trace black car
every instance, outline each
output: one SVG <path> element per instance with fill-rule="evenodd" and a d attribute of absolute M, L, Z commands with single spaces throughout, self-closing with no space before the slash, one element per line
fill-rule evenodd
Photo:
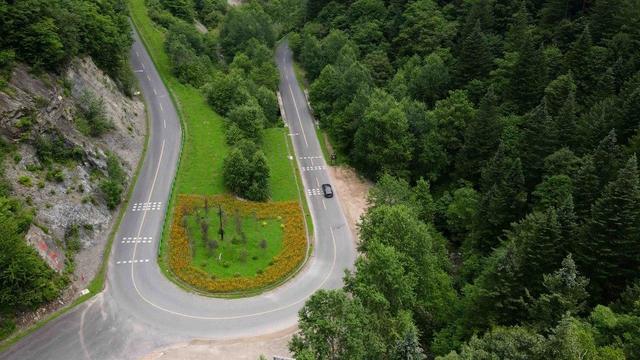
<path fill-rule="evenodd" d="M 330 184 L 323 184 L 322 187 L 324 197 L 328 198 L 332 198 L 334 195 L 332 188 Z"/>

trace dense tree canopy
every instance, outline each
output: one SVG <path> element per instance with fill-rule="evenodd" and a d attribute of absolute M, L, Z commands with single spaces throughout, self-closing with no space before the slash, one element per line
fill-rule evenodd
<path fill-rule="evenodd" d="M 362 257 L 346 279 L 345 289 L 364 311 L 361 321 L 374 321 L 364 332 L 374 346 L 344 358 L 392 359 L 400 347 L 411 358 L 476 359 L 577 359 L 630 359 L 637 356 L 637 320 L 640 297 L 640 234 L 637 153 L 640 148 L 640 46 L 640 4 L 636 1 L 564 1 L 474 0 L 461 2 L 421 0 L 399 1 L 360 0 L 356 1 L 307 1 L 304 20 L 288 38 L 298 61 L 305 67 L 310 81 L 310 99 L 321 126 L 326 129 L 335 147 L 360 173 L 377 182 L 369 197 L 370 208 L 359 224 Z M 309 354 L 303 347 L 291 347 L 296 355 Z M 302 328 L 300 338 L 310 336 L 310 329 Z"/>
<path fill-rule="evenodd" d="M 92 57 L 96 64 L 114 78 L 126 92 L 131 91 L 134 82 L 128 64 L 128 51 L 132 42 L 126 7 L 124 0 L 103 0 L 99 1 L 77 0 L 66 1 L 60 0 L 27 0 L 25 1 L 4 1 L 0 3 L 0 31 L 3 35 L 0 39 L 0 50 L 12 49 L 18 60 L 25 62 L 41 70 L 61 71 L 64 65 L 74 57 L 88 55 Z"/>

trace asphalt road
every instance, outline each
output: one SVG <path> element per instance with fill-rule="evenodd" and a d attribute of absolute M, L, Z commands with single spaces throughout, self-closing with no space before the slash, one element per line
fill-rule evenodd
<path fill-rule="evenodd" d="M 181 128 L 174 106 L 150 58 L 138 37 L 134 34 L 135 42 L 131 51 L 131 62 L 141 87 L 151 118 L 151 131 L 148 150 L 129 206 L 114 241 L 105 291 L 79 307 L 44 326 L 0 355 L 0 359 L 49 359 L 53 360 L 94 359 L 133 359 L 158 348 L 193 339 L 218 339 L 262 335 L 295 326 L 298 311 L 312 293 L 321 288 L 336 288 L 341 286 L 344 269 L 352 267 L 355 257 L 355 246 L 339 203 L 339 194 L 329 200 L 321 196 L 321 184 L 330 182 L 305 97 L 295 78 L 290 51 L 285 42 L 276 50 L 276 59 L 280 74 L 280 88 L 288 127 L 295 151 L 294 159 L 299 164 L 307 198 L 314 223 L 314 251 L 305 268 L 295 277 L 278 288 L 254 297 L 238 299 L 215 299 L 186 292 L 162 276 L 157 263 L 157 249 L 178 158 L 181 138 Z"/>

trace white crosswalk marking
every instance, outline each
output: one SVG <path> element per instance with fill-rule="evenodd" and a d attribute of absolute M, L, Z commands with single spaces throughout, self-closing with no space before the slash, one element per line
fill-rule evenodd
<path fill-rule="evenodd" d="M 317 188 L 312 188 L 314 189 L 307 189 L 307 194 L 311 196 L 319 196 L 323 195 L 322 191 L 321 190 Z"/>
<path fill-rule="evenodd" d="M 320 159 L 323 157 L 319 156 L 303 156 L 301 157 L 298 158 L 304 160 L 311 159 Z"/>
<path fill-rule="evenodd" d="M 128 260 L 116 261 L 116 264 L 120 265 L 121 264 L 128 264 L 143 263 L 147 263 L 151 260 L 147 259 L 135 259 L 133 260 Z"/>
<path fill-rule="evenodd" d="M 132 211 L 154 211 L 161 210 L 162 203 L 160 202 L 148 202 L 144 203 L 134 203 L 132 207 Z"/>
<path fill-rule="evenodd" d="M 326 168 L 323 166 L 308 166 L 306 167 L 304 166 L 300 168 L 302 169 L 300 170 L 305 171 L 316 171 L 323 170 Z"/>
<path fill-rule="evenodd" d="M 152 237 L 123 237 L 121 243 L 126 244 L 148 244 L 152 243 Z"/>

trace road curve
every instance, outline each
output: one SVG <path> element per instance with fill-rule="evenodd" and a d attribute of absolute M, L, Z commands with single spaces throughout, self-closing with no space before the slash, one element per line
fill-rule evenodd
<path fill-rule="evenodd" d="M 196 338 L 213 339 L 245 337 L 275 332 L 295 325 L 298 311 L 310 295 L 319 288 L 335 288 L 340 286 L 344 269 L 351 267 L 355 258 L 354 242 L 339 203 L 339 193 L 332 200 L 321 197 L 320 185 L 330 181 L 306 99 L 297 82 L 293 71 L 291 54 L 285 41 L 277 48 L 276 59 L 280 73 L 280 86 L 286 121 L 295 151 L 314 224 L 314 251 L 306 266 L 297 276 L 278 288 L 254 297 L 238 299 L 214 299 L 186 292 L 162 276 L 157 263 L 158 244 L 179 154 L 181 135 L 180 122 L 168 93 L 136 32 L 131 52 L 131 62 L 141 87 L 151 119 L 151 130 L 148 150 L 128 208 L 114 241 L 105 291 L 86 303 L 44 326 L 0 355 L 0 359 L 132 359 L 159 347 Z"/>

